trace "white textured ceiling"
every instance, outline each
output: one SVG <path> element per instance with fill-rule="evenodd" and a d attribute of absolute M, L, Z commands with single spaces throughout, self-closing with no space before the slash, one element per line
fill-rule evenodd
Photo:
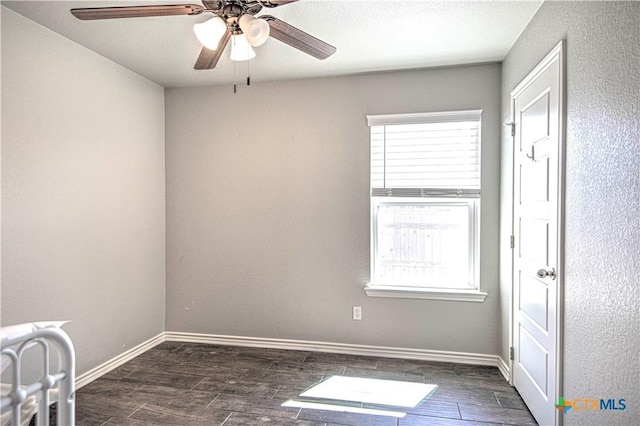
<path fill-rule="evenodd" d="M 257 57 L 248 63 L 230 61 L 227 50 L 214 70 L 196 71 L 193 67 L 201 47 L 192 31 L 193 24 L 209 19 L 209 15 L 79 21 L 68 12 L 70 8 L 162 4 L 200 4 L 199 0 L 135 1 L 116 0 L 111 1 L 3 1 L 2 4 L 36 22 L 165 87 L 176 87 L 227 84 L 245 79 L 248 66 L 252 81 L 281 80 L 391 70 L 410 69 L 501 61 L 541 4 L 542 0 L 531 1 L 377 0 L 303 0 L 271 9 L 263 9 L 263 14 L 270 14 L 336 47 L 338 51 L 328 59 L 320 61 L 274 39 L 269 39 L 263 46 L 256 48 Z"/>

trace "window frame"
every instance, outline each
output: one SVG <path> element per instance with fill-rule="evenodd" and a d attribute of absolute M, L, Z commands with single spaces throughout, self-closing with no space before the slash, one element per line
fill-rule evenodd
<path fill-rule="evenodd" d="M 419 198 L 397 197 L 379 197 L 371 196 L 371 224 L 372 228 L 371 241 L 371 252 L 372 256 L 371 269 L 372 285 L 383 287 L 398 287 L 391 283 L 379 282 L 373 278 L 377 276 L 376 269 L 379 245 L 377 240 L 378 234 L 378 225 L 379 221 L 377 220 L 378 208 L 381 205 L 432 205 L 445 206 L 449 205 L 458 206 L 464 206 L 468 208 L 468 215 L 467 219 L 468 231 L 468 269 L 469 285 L 465 287 L 458 287 L 448 286 L 441 282 L 441 285 L 419 286 L 413 285 L 404 287 L 417 288 L 428 288 L 443 291 L 453 290 L 460 291 L 477 291 L 479 286 L 477 268 L 478 270 L 479 222 L 479 208 L 480 200 L 477 198 L 456 199 L 450 198 Z"/>
<path fill-rule="evenodd" d="M 479 193 L 474 197 L 459 190 L 456 195 L 448 194 L 425 194 L 421 197 L 410 197 L 386 196 L 379 194 L 374 195 L 370 186 L 370 281 L 365 287 L 366 295 L 374 297 L 409 298 L 456 301 L 483 302 L 488 294 L 480 290 L 480 226 L 481 198 Z M 378 246 L 377 235 L 378 226 L 377 215 L 378 207 L 382 204 L 423 204 L 466 204 L 469 208 L 469 276 L 471 285 L 469 288 L 451 287 L 442 284 L 425 286 L 407 285 L 397 285 L 393 283 L 375 281 L 375 271 Z M 414 124 L 468 120 L 472 118 L 481 121 L 481 110 L 471 110 L 469 111 L 453 111 L 438 113 L 402 114 L 367 116 L 369 127 L 373 126 L 401 124 Z M 368 142 L 371 146 L 371 130 Z M 369 177 L 371 186 L 372 177 L 371 172 Z"/>

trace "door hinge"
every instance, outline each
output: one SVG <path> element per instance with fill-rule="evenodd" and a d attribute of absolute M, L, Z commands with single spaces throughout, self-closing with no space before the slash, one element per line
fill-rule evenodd
<path fill-rule="evenodd" d="M 512 347 L 510 347 L 509 356 L 510 360 L 514 360 L 514 348 Z"/>
<path fill-rule="evenodd" d="M 509 122 L 505 123 L 506 126 L 510 126 L 511 130 L 511 136 L 512 138 L 515 137 L 515 131 L 516 123 L 514 122 Z"/>
<path fill-rule="evenodd" d="M 513 235 L 511 235 L 510 238 L 510 247 L 512 250 L 515 246 L 515 240 Z"/>

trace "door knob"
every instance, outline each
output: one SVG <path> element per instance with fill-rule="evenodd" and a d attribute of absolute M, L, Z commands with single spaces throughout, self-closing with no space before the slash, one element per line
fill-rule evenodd
<path fill-rule="evenodd" d="M 548 277 L 552 279 L 553 281 L 556 277 L 555 267 L 550 270 L 540 269 L 537 272 L 537 276 L 540 278 L 544 278 Z"/>

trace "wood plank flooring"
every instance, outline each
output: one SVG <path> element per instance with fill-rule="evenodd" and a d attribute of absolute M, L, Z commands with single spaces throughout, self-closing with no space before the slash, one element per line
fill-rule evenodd
<path fill-rule="evenodd" d="M 76 395 L 76 417 L 78 425 L 112 425 L 133 426 L 152 425 L 225 426 L 248 425 L 345 425 L 382 426 L 437 425 L 441 426 L 536 425 L 535 421 L 517 393 L 504 379 L 496 368 L 490 367 L 310 352 L 166 342 L 148 351 L 79 390 Z M 417 406 L 409 409 L 360 403 L 336 403 L 370 410 L 366 414 L 304 408 L 282 407 L 283 402 L 295 399 L 306 389 L 334 375 L 435 384 L 439 387 Z M 400 411 L 407 414 L 402 417 L 375 415 L 376 410 Z"/>

